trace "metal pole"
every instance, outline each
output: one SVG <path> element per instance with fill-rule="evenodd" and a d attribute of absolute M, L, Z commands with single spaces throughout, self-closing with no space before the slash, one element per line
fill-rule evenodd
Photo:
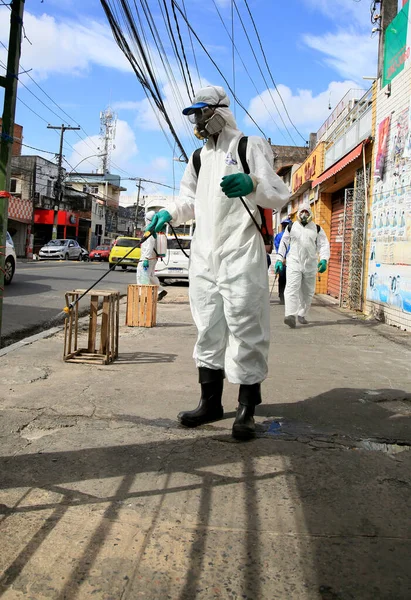
<path fill-rule="evenodd" d="M 344 261 L 345 239 L 345 233 L 347 198 L 347 190 L 348 192 L 347 188 L 345 191 L 344 198 L 344 205 L 343 228 L 343 238 L 342 245 L 341 262 L 340 281 L 339 304 L 340 308 L 342 305 L 343 280 L 344 265 Z"/>
<path fill-rule="evenodd" d="M 364 197 L 365 201 L 364 212 L 363 240 L 362 262 L 361 271 L 360 301 L 360 309 L 362 312 L 364 302 L 363 301 L 363 290 L 364 280 L 365 260 L 366 254 L 367 234 L 368 212 L 368 186 L 366 170 L 365 153 L 365 143 L 363 146 L 363 160 L 364 182 Z"/>
<path fill-rule="evenodd" d="M 0 198 L 0 338 L 2 323 L 4 278 L 6 239 L 8 216 L 8 193 L 10 189 L 10 181 L 12 149 L 14 138 L 14 124 L 17 93 L 19 64 L 21 49 L 21 40 L 24 6 L 24 0 L 12 0 L 11 5 L 9 44 L 6 77 L 0 77 L 0 85 L 5 88 L 2 121 L 2 127 L 0 149 L 0 192 L 6 192 Z"/>
<path fill-rule="evenodd" d="M 138 189 L 137 201 L 136 205 L 135 218 L 135 230 L 134 234 L 136 237 L 136 234 L 138 226 L 138 213 L 140 196 L 141 184 L 141 179 L 138 179 L 138 184 L 136 184 Z"/>

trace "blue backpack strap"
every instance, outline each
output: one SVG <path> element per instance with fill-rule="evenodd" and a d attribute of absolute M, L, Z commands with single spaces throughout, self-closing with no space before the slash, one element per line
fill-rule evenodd
<path fill-rule="evenodd" d="M 193 161 L 193 165 L 198 179 L 198 177 L 201 166 L 201 152 L 202 148 L 199 148 L 194 151 L 192 157 Z"/>

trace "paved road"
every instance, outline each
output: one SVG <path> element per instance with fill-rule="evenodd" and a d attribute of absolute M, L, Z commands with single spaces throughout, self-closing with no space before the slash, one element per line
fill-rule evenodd
<path fill-rule="evenodd" d="M 11 285 L 6 287 L 5 291 L 2 336 L 2 342 L 9 343 L 22 337 L 23 332 L 27 333 L 47 323 L 61 311 L 65 303 L 64 292 L 77 288 L 86 288 L 108 270 L 108 263 L 58 262 L 46 262 L 18 263 L 15 275 Z M 119 270 L 112 271 L 96 288 L 118 290 L 122 294 L 126 293 L 127 285 L 135 282 L 135 269 L 128 269 L 127 271 Z M 85 300 L 81 306 L 86 306 Z"/>

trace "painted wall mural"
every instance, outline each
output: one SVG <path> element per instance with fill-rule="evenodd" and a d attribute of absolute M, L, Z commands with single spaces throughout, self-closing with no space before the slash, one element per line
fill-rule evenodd
<path fill-rule="evenodd" d="M 389 127 L 387 127 L 387 117 L 378 125 L 379 140 L 375 166 L 374 199 L 371 210 L 371 236 L 367 298 L 372 301 L 396 307 L 407 313 L 411 313 L 411 122 L 411 106 L 392 119 Z"/>

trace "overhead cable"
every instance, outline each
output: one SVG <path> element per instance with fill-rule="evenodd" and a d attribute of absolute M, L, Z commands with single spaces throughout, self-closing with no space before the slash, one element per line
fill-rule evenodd
<path fill-rule="evenodd" d="M 150 94 L 158 109 L 161 113 L 166 121 L 171 132 L 181 152 L 188 163 L 188 157 L 179 139 L 165 107 L 161 95 L 158 85 L 154 77 L 150 66 L 135 27 L 134 30 L 135 40 L 139 47 L 148 76 L 148 78 L 137 62 L 121 29 L 111 10 L 107 0 L 100 0 L 108 20 L 117 44 L 127 58 L 143 88 Z M 124 0 L 120 0 L 125 12 L 129 14 L 129 12 L 124 4 Z"/>
<path fill-rule="evenodd" d="M 213 59 L 203 43 L 201 41 L 199 37 L 185 16 L 182 10 L 177 3 L 176 0 L 170 0 L 176 7 L 185 21 L 200 45 L 222 78 L 226 84 L 228 89 L 231 93 L 234 99 L 240 107 L 241 107 L 265 138 L 267 137 L 264 132 L 252 116 L 247 110 L 234 92 L 229 82 L 220 69 L 217 64 Z"/>
<path fill-rule="evenodd" d="M 306 143 L 306 139 L 304 137 L 297 128 L 291 118 L 282 96 L 274 80 L 271 70 L 269 66 L 263 46 L 260 37 L 259 33 L 252 14 L 248 4 L 248 0 L 244 0 L 246 6 L 252 22 L 260 47 L 266 66 L 275 89 L 279 96 L 283 106 L 286 114 L 291 124 L 299 136 L 303 139 L 304 143 Z"/>
<path fill-rule="evenodd" d="M 288 128 L 286 123 L 283 118 L 275 100 L 272 94 L 269 83 L 268 83 L 254 49 L 254 47 L 249 36 L 240 12 L 236 3 L 234 0 L 234 5 L 241 24 L 251 50 L 261 75 L 265 84 L 267 88 L 268 93 L 272 101 L 278 115 L 289 137 L 294 145 L 297 145 Z M 282 136 L 286 139 L 284 135 Z"/>
<path fill-rule="evenodd" d="M 282 136 L 286 142 L 287 140 L 283 131 L 279 127 L 274 117 L 267 106 L 263 97 L 255 82 L 250 73 L 235 43 L 232 43 L 234 47 L 246 73 L 252 84 L 257 94 L 260 98 L 268 114 L 271 118 L 274 125 Z M 216 11 L 229 38 L 231 42 L 232 40 L 230 33 L 227 27 L 215 0 L 213 1 Z M 243 23 L 240 16 L 241 23 Z"/>

